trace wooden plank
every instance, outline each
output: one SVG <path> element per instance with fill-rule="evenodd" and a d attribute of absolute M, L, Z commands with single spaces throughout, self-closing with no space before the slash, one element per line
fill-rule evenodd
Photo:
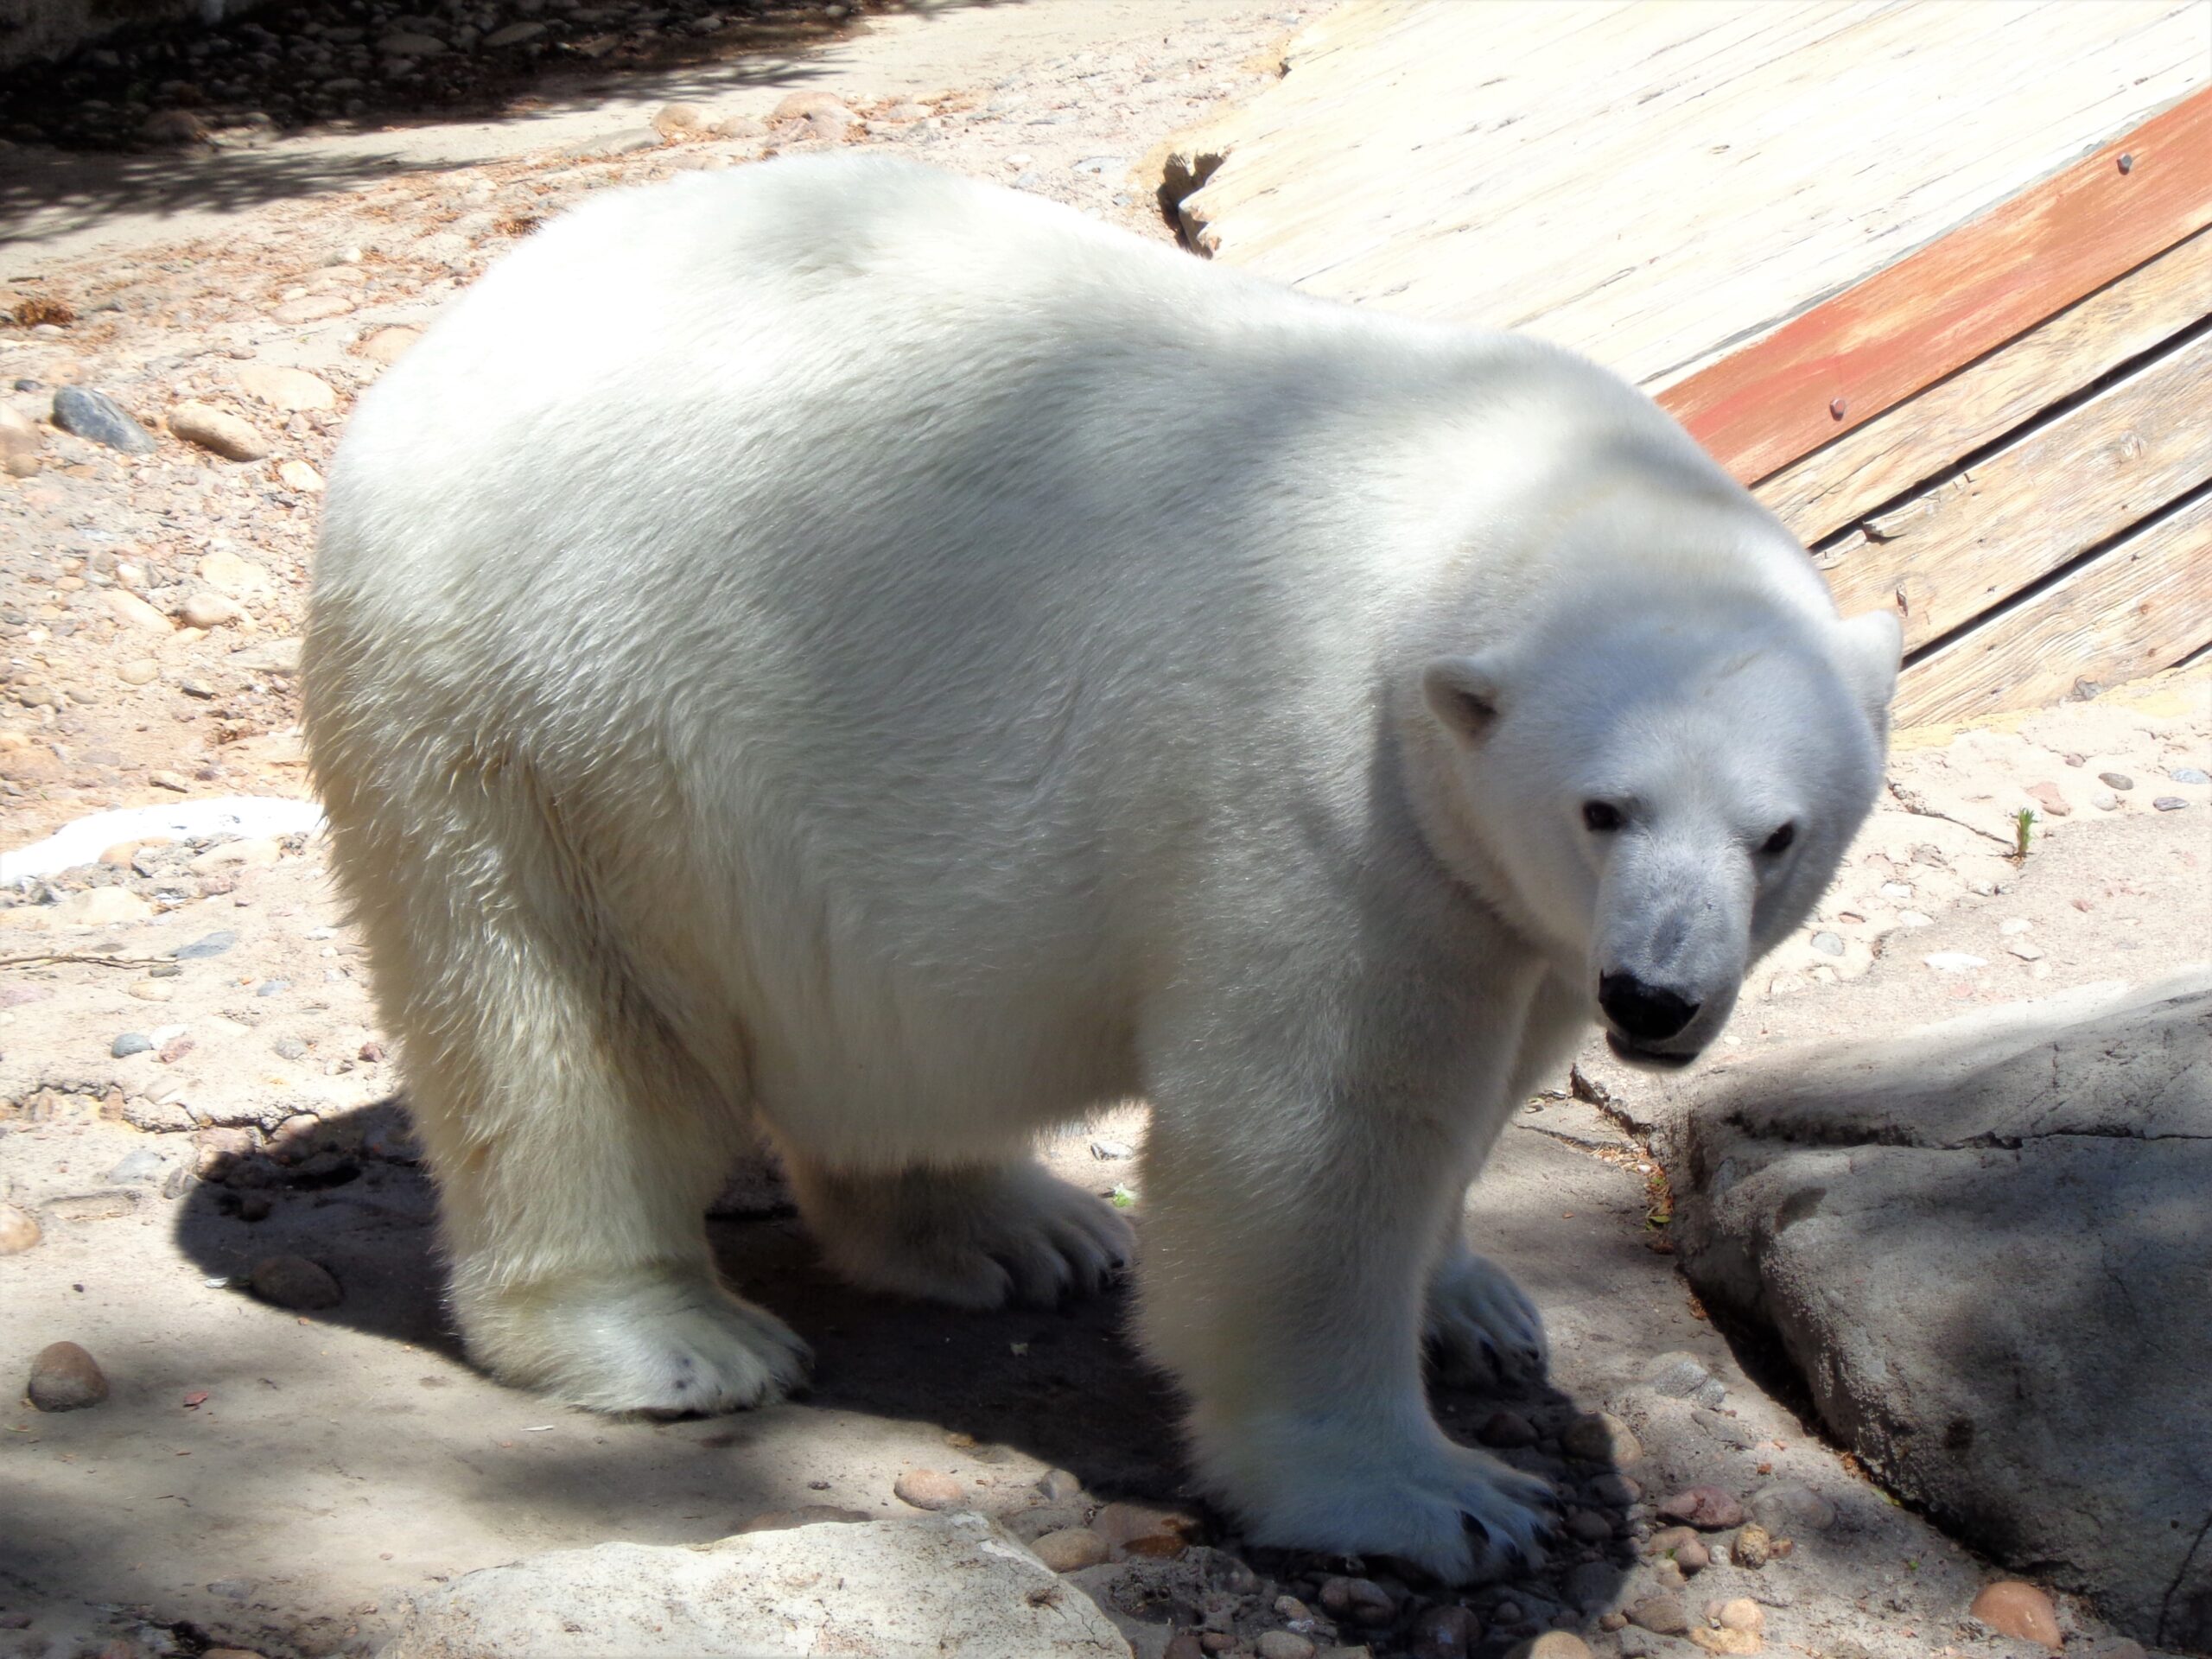
<path fill-rule="evenodd" d="M 1796 318 L 1759 342 L 1667 389 L 1661 400 L 1739 480 L 1754 482 L 1880 412 L 2212 222 L 2212 88 L 2205 88 L 2059 175 Z"/>
<path fill-rule="evenodd" d="M 2212 311 L 2212 231 L 2204 231 L 2046 321 L 2018 340 L 1760 483 L 1754 493 L 1808 545 L 1938 474 L 2133 358 L 2142 355 Z"/>
<path fill-rule="evenodd" d="M 2174 665 L 2212 641 L 2212 493 L 2205 493 L 2155 524 L 2139 531 L 2040 592 L 1934 651 L 1908 668 L 1901 678 L 1895 714 L 1900 726 L 1964 721 L 1990 713 L 2045 706 L 2065 699 L 2081 679 L 2109 685 Z"/>
<path fill-rule="evenodd" d="M 1822 551 L 1821 563 L 1839 604 L 1847 613 L 1882 606 L 1900 608 L 1908 650 L 1929 643 L 2212 477 L 2212 332 L 2198 335 L 1960 475 L 1869 523 L 1872 532 Z"/>
<path fill-rule="evenodd" d="M 1682 378 L 2077 161 L 2089 149 L 2207 85 L 2212 9 L 2202 0 L 1352 0 L 1294 50 L 1286 79 L 1204 135 L 1205 148 L 1229 159 L 1185 205 L 1201 248 L 1310 291 L 1415 315 L 1534 332 L 1584 351 L 1650 387 Z"/>

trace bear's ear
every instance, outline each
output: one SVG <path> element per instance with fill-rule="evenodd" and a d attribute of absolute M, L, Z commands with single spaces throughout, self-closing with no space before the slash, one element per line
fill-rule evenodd
<path fill-rule="evenodd" d="M 1840 626 L 1841 668 L 1878 735 L 1886 736 L 1889 722 L 1889 706 L 1894 693 L 1902 657 L 1902 629 L 1897 617 L 1888 610 L 1875 610 L 1847 620 Z"/>
<path fill-rule="evenodd" d="M 1501 687 L 1498 677 L 1482 658 L 1461 657 L 1436 659 L 1425 667 L 1421 685 L 1430 709 L 1446 729 L 1467 742 L 1478 742 L 1486 737 L 1497 721 L 1500 707 Z"/>

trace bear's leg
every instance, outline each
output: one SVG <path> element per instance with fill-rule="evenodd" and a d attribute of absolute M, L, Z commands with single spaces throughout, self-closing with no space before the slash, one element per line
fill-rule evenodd
<path fill-rule="evenodd" d="M 596 1409 L 715 1413 L 774 1399 L 804 1376 L 805 1347 L 776 1317 L 731 1294 L 717 1279 L 703 1217 L 741 1143 L 742 1117 L 629 970 L 621 943 L 593 906 L 597 886 L 512 766 L 467 772 L 472 787 L 437 798 L 436 809 L 364 810 L 343 778 L 327 782 L 340 874 L 367 933 L 379 1005 L 404 1061 L 410 1105 L 437 1184 L 452 1306 L 471 1357 L 499 1379 Z"/>
<path fill-rule="evenodd" d="M 1429 1351 L 1443 1372 L 1457 1381 L 1479 1387 L 1522 1386 L 1540 1381 L 1548 1369 L 1548 1347 L 1541 1315 L 1532 1301 L 1503 1268 L 1469 1248 L 1465 1231 L 1465 1199 L 1447 1217 L 1442 1251 L 1430 1281 L 1424 1331 Z M 1558 977 L 1548 975 L 1539 988 L 1523 1027 L 1503 1109 L 1480 1146 L 1471 1178 L 1478 1172 L 1512 1113 L 1568 1063 L 1589 1025 L 1586 998 Z"/>
<path fill-rule="evenodd" d="M 1151 1080 L 1154 1110 L 1146 1152 L 1139 1329 L 1150 1355 L 1174 1372 L 1193 1403 L 1189 1427 L 1194 1463 L 1205 1486 L 1246 1523 L 1252 1541 L 1357 1554 L 1392 1554 L 1454 1581 L 1540 1560 L 1548 1486 L 1445 1435 L 1428 1410 L 1421 1363 L 1425 1293 L 1446 1219 L 1459 1201 L 1473 1143 L 1489 1130 L 1452 1112 L 1449 1101 L 1472 1088 L 1485 1111 L 1497 1109 L 1518 1024 L 1501 1014 L 1495 1033 L 1467 1033 L 1459 1010 L 1346 1074 L 1342 1058 L 1377 1046 L 1271 1011 L 1240 1041 L 1215 1023 Z M 1425 1041 L 1465 1038 L 1479 1044 L 1473 1064 L 1436 1066 L 1420 1052 Z M 1516 1018 L 1527 994 L 1500 995 Z"/>
<path fill-rule="evenodd" d="M 1068 1295 L 1094 1293 L 1127 1262 L 1133 1246 L 1129 1224 L 1109 1205 L 1028 1162 L 864 1173 L 830 1170 L 785 1147 L 785 1162 L 804 1217 L 832 1268 L 858 1287 L 974 1308 L 991 1308 L 1014 1301 L 1050 1305 Z"/>

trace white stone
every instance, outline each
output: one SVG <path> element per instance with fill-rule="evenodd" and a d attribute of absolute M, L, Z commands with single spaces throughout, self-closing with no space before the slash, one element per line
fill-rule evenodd
<path fill-rule="evenodd" d="M 1931 953 L 1923 958 L 1925 965 L 1942 972 L 1967 972 L 1987 965 L 1985 959 L 1967 953 L 1950 951 Z"/>

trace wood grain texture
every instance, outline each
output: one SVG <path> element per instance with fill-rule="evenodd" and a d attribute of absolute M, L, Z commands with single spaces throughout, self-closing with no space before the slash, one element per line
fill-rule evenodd
<path fill-rule="evenodd" d="M 2082 679 L 2112 685 L 2178 663 L 2212 640 L 2212 495 L 2201 495 L 2183 509 L 2135 533 L 2039 593 L 1947 643 L 1907 669 L 1900 683 L 1895 717 L 1904 726 L 1961 721 L 1986 714 L 2044 706 L 2065 699 Z"/>
<path fill-rule="evenodd" d="M 1190 146 L 1228 157 L 1182 206 L 1201 250 L 1314 292 L 1408 314 L 1529 331 L 1581 350 L 1650 389 L 1664 388 L 1966 224 L 2212 81 L 2212 0 L 1351 0 L 1294 42 L 1286 78 Z"/>
<path fill-rule="evenodd" d="M 2004 347 L 1762 482 L 1753 492 L 1803 540 L 1813 543 L 1991 443 L 2050 405 L 2078 392 L 2120 365 L 2148 352 L 2212 311 L 2212 231 L 2204 231 L 2047 321 Z M 2208 391 L 2205 419 L 2212 423 L 2212 391 Z"/>
<path fill-rule="evenodd" d="M 1885 606 L 1901 612 L 1908 650 L 1929 643 L 2212 477 L 2212 423 L 2205 407 L 2212 378 L 2212 334 L 2200 334 L 1972 467 L 1868 522 L 1871 532 L 1820 550 L 1831 588 L 1846 613 Z"/>
<path fill-rule="evenodd" d="M 2107 143 L 2075 165 L 1789 321 L 1765 338 L 1666 389 L 1660 400 L 1738 480 L 1751 483 L 1878 414 L 2212 222 L 2212 89 L 2206 89 Z"/>

